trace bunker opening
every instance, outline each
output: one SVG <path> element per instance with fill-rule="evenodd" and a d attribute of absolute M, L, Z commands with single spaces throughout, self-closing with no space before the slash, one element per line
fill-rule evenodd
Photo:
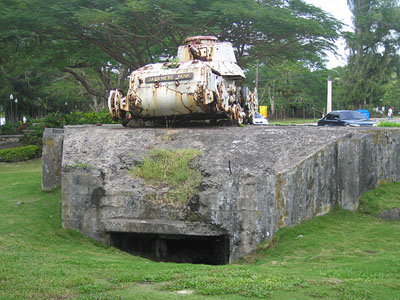
<path fill-rule="evenodd" d="M 115 232 L 109 232 L 110 235 L 111 245 L 123 251 L 156 261 L 183 263 L 221 265 L 229 263 L 229 239 L 228 235 L 212 236 L 196 236 L 180 235 L 158 234 L 137 233 Z"/>

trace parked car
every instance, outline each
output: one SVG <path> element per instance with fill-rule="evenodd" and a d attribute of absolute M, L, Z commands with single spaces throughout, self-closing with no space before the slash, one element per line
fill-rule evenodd
<path fill-rule="evenodd" d="M 350 126 L 354 127 L 365 126 L 377 126 L 376 122 L 368 120 L 365 115 L 357 111 L 345 110 L 341 110 L 339 111 L 333 111 L 329 113 L 324 117 L 318 121 L 318 126 Z"/>
<path fill-rule="evenodd" d="M 258 112 L 255 112 L 253 120 L 253 124 L 256 125 L 267 125 L 269 124 L 267 119 Z"/>

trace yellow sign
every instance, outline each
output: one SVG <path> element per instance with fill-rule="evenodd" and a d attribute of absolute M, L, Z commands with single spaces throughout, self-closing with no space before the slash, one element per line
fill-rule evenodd
<path fill-rule="evenodd" d="M 267 118 L 268 114 L 267 106 L 259 106 L 260 114 L 266 118 Z"/>

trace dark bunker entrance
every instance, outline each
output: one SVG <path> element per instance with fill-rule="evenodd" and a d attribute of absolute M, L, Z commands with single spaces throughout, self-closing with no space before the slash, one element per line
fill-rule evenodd
<path fill-rule="evenodd" d="M 109 232 L 110 235 L 111 245 L 123 251 L 157 261 L 183 263 L 203 264 L 216 265 L 221 265 L 229 263 L 229 239 L 228 235 L 212 236 L 200 236 L 178 235 L 158 234 L 115 232 Z"/>

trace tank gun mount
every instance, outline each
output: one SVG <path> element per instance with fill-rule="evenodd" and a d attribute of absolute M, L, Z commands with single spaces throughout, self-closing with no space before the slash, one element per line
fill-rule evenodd
<path fill-rule="evenodd" d="M 178 48 L 177 60 L 174 64 L 160 63 L 146 65 L 131 73 L 129 83 L 129 87 L 126 97 L 121 90 L 111 90 L 108 100 L 108 108 L 113 120 L 121 120 L 125 126 L 130 120 L 141 121 L 163 119 L 167 118 L 196 120 L 217 119 L 229 119 L 239 125 L 246 122 L 253 123 L 254 115 L 258 108 L 257 92 L 251 93 L 248 88 L 240 85 L 245 76 L 244 72 L 237 64 L 232 45 L 227 42 L 218 42 L 217 38 L 212 36 L 196 36 L 185 39 L 185 44 Z"/>

